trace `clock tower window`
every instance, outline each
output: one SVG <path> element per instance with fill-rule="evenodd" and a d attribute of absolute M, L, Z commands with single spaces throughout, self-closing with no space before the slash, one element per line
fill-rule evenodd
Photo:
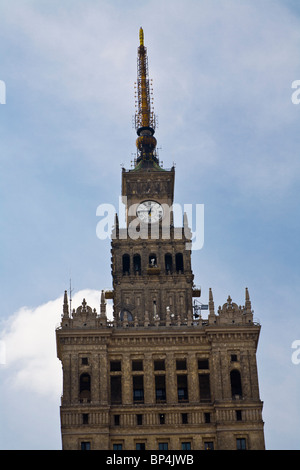
<path fill-rule="evenodd" d="M 176 272 L 179 273 L 183 273 L 184 271 L 183 261 L 183 257 L 182 253 L 177 253 L 176 256 Z"/>
<path fill-rule="evenodd" d="M 166 274 L 171 274 L 172 272 L 172 255 L 170 253 L 166 253 L 168 254 L 165 254 L 165 266 Z"/>
<path fill-rule="evenodd" d="M 141 274 L 141 256 L 139 254 L 135 254 L 133 258 L 133 262 L 134 272 L 136 274 Z"/>
<path fill-rule="evenodd" d="M 123 274 L 130 274 L 130 256 L 128 254 L 124 254 L 122 258 Z"/>

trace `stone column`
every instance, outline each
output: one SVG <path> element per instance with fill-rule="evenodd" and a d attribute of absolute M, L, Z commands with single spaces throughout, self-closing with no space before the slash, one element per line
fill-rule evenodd
<path fill-rule="evenodd" d="M 110 378 L 108 372 L 108 366 L 109 368 L 108 361 L 107 352 L 106 350 L 102 352 L 101 352 L 99 356 L 100 380 L 99 378 L 100 383 L 99 388 L 99 400 L 101 404 L 108 404 L 109 396 L 109 382 Z"/>
<path fill-rule="evenodd" d="M 133 402 L 132 381 L 132 375 L 131 366 L 130 355 L 128 354 L 123 354 L 122 367 L 122 400 L 123 404 L 132 404 Z"/>
<path fill-rule="evenodd" d="M 75 404 L 79 403 L 79 376 L 78 359 L 78 355 L 76 354 L 72 354 L 71 357 L 71 381 L 70 385 L 71 391 L 71 404 Z"/>
<path fill-rule="evenodd" d="M 198 367 L 196 355 L 195 353 L 189 353 L 187 359 L 188 384 L 188 388 L 189 400 L 190 403 L 199 403 L 200 398 L 199 395 L 199 386 L 198 371 Z"/>
<path fill-rule="evenodd" d="M 173 356 L 173 352 L 168 352 L 166 355 L 166 385 L 167 403 L 169 404 L 173 403 L 177 403 L 177 382 L 175 370 L 175 361 Z"/>
<path fill-rule="evenodd" d="M 71 401 L 71 355 L 69 354 L 63 354 L 62 358 L 63 378 L 63 404 L 69 404 Z"/>
<path fill-rule="evenodd" d="M 154 404 L 155 402 L 155 397 L 154 376 L 152 360 L 152 353 L 146 353 L 144 357 L 144 394 L 145 404 Z"/>

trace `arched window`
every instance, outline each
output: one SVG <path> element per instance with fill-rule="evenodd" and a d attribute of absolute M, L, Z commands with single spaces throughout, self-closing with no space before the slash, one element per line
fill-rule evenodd
<path fill-rule="evenodd" d="M 237 370 L 235 369 L 230 372 L 231 390 L 233 399 L 234 398 L 241 398 L 242 396 L 242 388 L 240 372 Z"/>
<path fill-rule="evenodd" d="M 183 261 L 183 257 L 182 253 L 177 253 L 175 258 L 176 260 L 176 272 L 179 273 L 183 273 L 184 271 Z"/>
<path fill-rule="evenodd" d="M 130 256 L 128 254 L 124 254 L 122 258 L 123 270 L 123 274 L 130 274 Z"/>
<path fill-rule="evenodd" d="M 156 254 L 153 254 L 153 253 L 149 255 L 149 267 L 157 267 L 157 261 Z"/>
<path fill-rule="evenodd" d="M 90 401 L 91 397 L 91 379 L 89 374 L 85 373 L 82 373 L 80 377 L 79 396 L 80 400 L 85 400 Z"/>
<path fill-rule="evenodd" d="M 165 255 L 165 266 L 166 274 L 168 274 L 172 273 L 172 255 L 168 253 L 166 254 Z"/>
<path fill-rule="evenodd" d="M 135 254 L 133 258 L 133 262 L 134 272 L 136 274 L 141 274 L 141 258 L 139 254 Z"/>
<path fill-rule="evenodd" d="M 133 320 L 133 316 L 131 312 L 127 309 L 122 309 L 120 312 L 120 320 L 123 321 L 125 317 L 125 313 L 127 316 L 127 320 L 128 322 L 132 322 Z"/>

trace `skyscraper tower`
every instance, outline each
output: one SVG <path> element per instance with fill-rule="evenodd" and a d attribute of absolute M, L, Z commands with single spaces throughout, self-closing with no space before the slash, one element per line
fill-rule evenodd
<path fill-rule="evenodd" d="M 138 74 L 136 87 L 137 111 L 135 116 L 137 156 L 132 170 L 122 169 L 122 194 L 126 209 L 126 228 L 120 228 L 117 213 L 112 235 L 111 252 L 113 287 L 112 291 L 101 292 L 100 311 L 92 310 L 84 298 L 82 305 L 70 312 L 67 293 L 65 291 L 61 326 L 56 330 L 57 352 L 63 368 L 63 393 L 61 401 L 61 428 L 63 449 L 144 450 L 257 449 L 264 449 L 262 406 L 259 394 L 256 354 L 260 325 L 254 322 L 249 292 L 245 288 L 245 306 L 239 306 L 230 298 L 215 312 L 212 290 L 209 290 L 208 318 L 204 319 L 194 307 L 193 298 L 202 295 L 196 287 L 191 266 L 191 251 L 186 249 L 192 237 L 185 214 L 182 227 L 174 227 L 172 208 L 174 193 L 175 169 L 163 169 L 156 152 L 155 117 L 152 107 L 147 55 L 142 27 L 138 52 Z M 109 321 L 106 314 L 106 301 L 113 298 L 113 320 Z"/>

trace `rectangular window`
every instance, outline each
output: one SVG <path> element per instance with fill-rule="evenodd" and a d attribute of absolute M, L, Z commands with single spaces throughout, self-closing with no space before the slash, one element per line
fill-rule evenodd
<path fill-rule="evenodd" d="M 238 360 L 237 355 L 235 354 L 231 354 L 231 362 L 237 362 Z"/>
<path fill-rule="evenodd" d="M 115 426 L 119 426 L 120 424 L 120 415 L 114 415 L 114 424 Z"/>
<path fill-rule="evenodd" d="M 161 450 L 168 450 L 168 443 L 166 442 L 160 442 L 158 445 L 158 449 Z"/>
<path fill-rule="evenodd" d="M 185 370 L 187 369 L 186 360 L 187 359 L 177 359 L 176 362 L 176 369 L 179 370 Z"/>
<path fill-rule="evenodd" d="M 146 448 L 145 443 L 136 443 L 136 450 L 138 450 L 142 451 L 146 450 Z"/>
<path fill-rule="evenodd" d="M 211 421 L 211 414 L 209 413 L 204 413 L 204 419 L 206 424 L 210 423 Z"/>
<path fill-rule="evenodd" d="M 144 394 L 143 379 L 143 375 L 132 376 L 133 386 L 133 399 L 134 403 L 143 403 L 144 401 Z"/>
<path fill-rule="evenodd" d="M 81 442 L 81 450 L 91 450 L 91 446 L 90 442 L 83 441 L 85 442 Z"/>
<path fill-rule="evenodd" d="M 199 374 L 199 386 L 200 398 L 200 402 L 209 402 L 211 401 L 210 384 L 210 378 L 209 374 Z"/>
<path fill-rule="evenodd" d="M 137 425 L 142 425 L 143 423 L 143 416 L 142 414 L 138 414 L 136 415 Z"/>
<path fill-rule="evenodd" d="M 85 413 L 83 414 L 82 415 L 82 423 L 84 424 L 88 424 L 89 422 L 89 414 Z"/>
<path fill-rule="evenodd" d="M 182 424 L 188 424 L 188 414 L 186 413 L 182 413 L 181 416 L 182 420 Z"/>
<path fill-rule="evenodd" d="M 208 359 L 198 359 L 198 369 L 208 370 L 209 368 L 209 363 Z"/>
<path fill-rule="evenodd" d="M 165 414 L 159 414 L 159 420 L 161 425 L 165 424 Z"/>
<path fill-rule="evenodd" d="M 165 375 L 156 375 L 155 378 L 155 382 L 156 398 L 156 402 L 158 403 L 165 402 L 166 400 L 166 392 L 165 379 Z"/>
<path fill-rule="evenodd" d="M 165 370 L 165 361 L 163 360 L 155 360 L 154 363 L 154 370 L 157 371 L 161 370 Z"/>
<path fill-rule="evenodd" d="M 204 442 L 204 449 L 207 450 L 214 450 L 214 443 L 211 441 L 206 441 L 208 442 Z"/>
<path fill-rule="evenodd" d="M 121 371 L 121 361 L 117 360 L 119 361 L 110 361 L 110 371 L 114 372 L 115 371 Z"/>
<path fill-rule="evenodd" d="M 181 402 L 187 402 L 188 400 L 188 392 L 187 379 L 187 375 L 178 375 L 177 378 L 177 385 L 178 401 Z"/>
<path fill-rule="evenodd" d="M 111 404 L 121 404 L 122 402 L 122 385 L 121 378 L 120 374 L 115 376 L 111 376 L 110 378 L 110 382 L 111 388 L 110 386 L 111 398 Z"/>
<path fill-rule="evenodd" d="M 81 360 L 82 365 L 88 365 L 88 357 L 82 357 L 82 362 Z"/>
<path fill-rule="evenodd" d="M 118 450 L 122 450 L 122 444 L 118 443 L 120 444 L 113 444 L 113 450 L 117 451 Z"/>
<path fill-rule="evenodd" d="M 238 421 L 242 421 L 242 411 L 240 410 L 236 410 L 236 420 Z"/>
<path fill-rule="evenodd" d="M 181 449 L 184 450 L 191 450 L 191 442 L 182 442 L 181 445 Z"/>
<path fill-rule="evenodd" d="M 246 450 L 246 439 L 244 438 L 237 438 L 236 441 L 236 446 L 237 450 Z"/>
<path fill-rule="evenodd" d="M 143 371 L 143 361 L 141 360 L 133 360 L 132 363 L 132 371 Z"/>

